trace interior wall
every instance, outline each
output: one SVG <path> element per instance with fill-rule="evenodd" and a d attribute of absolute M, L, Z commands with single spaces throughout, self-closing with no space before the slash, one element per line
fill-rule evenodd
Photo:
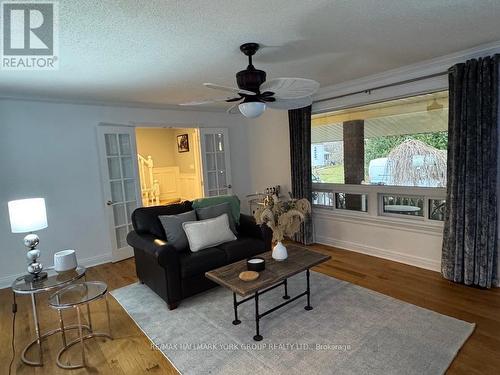
<path fill-rule="evenodd" d="M 172 138 L 174 141 L 174 150 L 173 154 L 175 163 L 174 165 L 178 166 L 181 173 L 195 173 L 195 147 L 198 147 L 198 145 L 194 144 L 195 136 L 194 138 L 195 129 L 183 128 L 181 129 L 172 129 Z M 177 145 L 177 136 L 184 134 L 188 134 L 189 150 L 188 152 L 179 152 Z"/>
<path fill-rule="evenodd" d="M 163 128 L 136 128 L 136 136 L 137 152 L 146 158 L 151 155 L 155 167 L 168 167 L 176 165 L 176 159 L 174 151 L 176 150 L 175 138 L 173 129 Z"/>
<path fill-rule="evenodd" d="M 245 194 L 255 188 L 248 171 L 247 127 L 251 124 L 241 116 L 219 113 L 71 104 L 13 100 L 0 100 L 0 213 L 0 253 L 3 260 L 0 264 L 0 287 L 9 286 L 14 277 L 25 272 L 26 266 L 25 256 L 26 250 L 22 241 L 24 234 L 11 234 L 8 214 L 7 201 L 31 197 L 45 197 L 48 219 L 48 228 L 40 231 L 41 262 L 48 266 L 53 264 L 53 254 L 60 250 L 70 248 L 76 249 L 80 263 L 88 265 L 105 262 L 111 260 L 111 241 L 109 233 L 105 200 L 102 192 L 97 141 L 97 127 L 99 123 L 120 124 L 163 127 L 170 123 L 173 127 L 227 127 L 232 151 L 231 160 L 233 191 L 243 199 Z"/>
<path fill-rule="evenodd" d="M 280 185 L 283 196 L 288 197 L 288 193 L 291 189 L 291 174 L 290 157 L 288 112 L 268 109 L 260 117 L 250 120 L 245 129 L 245 138 L 248 145 L 248 167 L 247 171 L 251 183 L 245 190 L 245 194 L 250 194 L 258 192 L 262 192 L 268 187 Z M 250 210 L 246 201 L 242 206 L 245 210 Z M 239 149 L 232 149 L 232 154 L 239 152 Z"/>

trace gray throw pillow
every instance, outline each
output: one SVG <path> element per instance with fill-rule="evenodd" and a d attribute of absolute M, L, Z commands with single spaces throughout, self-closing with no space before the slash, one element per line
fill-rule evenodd
<path fill-rule="evenodd" d="M 219 216 L 225 213 L 228 215 L 229 222 L 229 226 L 232 232 L 236 235 L 238 234 L 236 228 L 235 221 L 231 209 L 231 205 L 227 202 L 203 208 L 196 208 L 196 215 L 199 220 L 204 220 L 214 218 Z"/>
<path fill-rule="evenodd" d="M 167 242 L 176 248 L 177 250 L 182 251 L 188 247 L 188 241 L 182 225 L 185 222 L 192 221 L 196 221 L 196 214 L 194 210 L 176 215 L 162 215 L 158 216 L 159 219 L 164 229 L 166 234 Z"/>

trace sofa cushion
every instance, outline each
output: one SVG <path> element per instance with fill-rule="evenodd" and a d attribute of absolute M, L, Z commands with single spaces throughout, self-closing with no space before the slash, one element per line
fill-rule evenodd
<path fill-rule="evenodd" d="M 182 226 L 186 235 L 189 245 L 189 247 L 192 252 L 196 252 L 207 248 L 214 247 L 220 244 L 231 241 L 236 239 L 236 237 L 230 229 L 228 215 L 225 213 L 217 217 L 209 219 L 182 223 Z"/>
<path fill-rule="evenodd" d="M 182 226 L 183 223 L 189 221 L 196 221 L 196 214 L 194 210 L 176 215 L 160 215 L 159 218 L 162 225 L 166 234 L 167 242 L 176 248 L 179 252 L 188 248 L 188 241 L 184 230 Z"/>
<path fill-rule="evenodd" d="M 166 235 L 162 225 L 158 217 L 161 215 L 176 215 L 193 210 L 191 201 L 185 201 L 181 203 L 161 206 L 142 207 L 135 210 L 132 215 L 132 223 L 135 231 L 139 234 L 151 233 L 158 238 L 166 240 Z"/>
<path fill-rule="evenodd" d="M 240 216 L 240 203 L 239 198 L 235 195 L 222 195 L 224 196 L 219 196 L 202 198 L 196 199 L 192 202 L 192 206 L 195 210 L 199 208 L 207 207 L 227 202 L 231 205 L 231 211 L 236 224 L 239 224 Z"/>
<path fill-rule="evenodd" d="M 179 254 L 180 258 L 181 276 L 183 278 L 192 277 L 196 275 L 203 274 L 208 271 L 222 266 L 226 264 L 226 255 L 224 251 L 218 248 L 208 248 L 194 253 L 189 251 Z"/>
<path fill-rule="evenodd" d="M 227 264 L 231 263 L 254 256 L 261 253 L 266 251 L 265 244 L 263 240 L 255 238 L 249 237 L 241 237 L 234 241 L 229 242 L 216 246 L 225 252 L 226 256 Z"/>
<path fill-rule="evenodd" d="M 200 208 L 195 209 L 198 220 L 204 220 L 217 217 L 223 214 L 227 214 L 229 222 L 229 226 L 232 232 L 236 235 L 238 234 L 236 227 L 235 221 L 231 211 L 231 205 L 227 202 L 223 202 L 225 203 L 218 204 L 211 206 Z"/>

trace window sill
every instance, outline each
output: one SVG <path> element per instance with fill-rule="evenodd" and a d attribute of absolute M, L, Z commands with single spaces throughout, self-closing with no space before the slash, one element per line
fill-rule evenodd
<path fill-rule="evenodd" d="M 419 220 L 385 216 L 373 216 L 363 212 L 339 212 L 339 210 L 332 210 L 332 209 L 313 206 L 313 220 L 333 220 L 356 224 L 370 225 L 386 229 L 395 229 L 421 233 L 438 236 L 442 236 L 443 230 L 443 223 L 438 221 L 434 222 L 425 219 Z"/>

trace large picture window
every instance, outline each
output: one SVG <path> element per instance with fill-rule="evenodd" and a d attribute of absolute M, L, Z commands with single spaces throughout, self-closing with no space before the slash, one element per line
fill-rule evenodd
<path fill-rule="evenodd" d="M 436 93 L 421 95 L 320 114 L 312 115 L 312 142 L 311 149 L 313 176 L 313 183 L 358 184 L 419 187 L 446 187 L 446 163 L 448 108 L 448 91 Z"/>
<path fill-rule="evenodd" d="M 382 217 L 425 221 L 432 225 L 444 219 L 447 157 L 448 91 L 443 91 L 346 109 L 312 115 L 311 147 L 313 194 L 313 205 L 343 213 L 353 213 Z"/>

